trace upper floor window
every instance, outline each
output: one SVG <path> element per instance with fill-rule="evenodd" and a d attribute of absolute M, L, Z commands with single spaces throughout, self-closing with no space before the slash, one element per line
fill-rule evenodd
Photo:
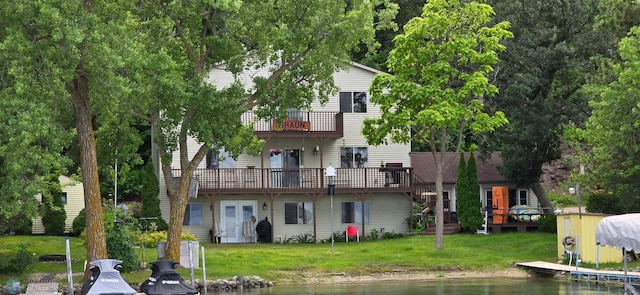
<path fill-rule="evenodd" d="M 187 204 L 184 216 L 183 222 L 183 226 L 202 226 L 202 204 Z"/>
<path fill-rule="evenodd" d="M 339 92 L 340 106 L 340 112 L 349 113 L 367 113 L 367 97 L 366 92 Z"/>
<path fill-rule="evenodd" d="M 364 168 L 368 167 L 368 147 L 340 147 L 341 163 L 341 168 Z"/>
<path fill-rule="evenodd" d="M 235 162 L 228 152 L 221 150 L 219 153 L 212 150 L 207 153 L 206 158 L 206 169 L 229 168 L 235 168 Z"/>
<path fill-rule="evenodd" d="M 62 199 L 62 204 L 65 205 L 66 205 L 68 201 L 67 196 L 67 192 L 62 192 L 61 201 Z"/>

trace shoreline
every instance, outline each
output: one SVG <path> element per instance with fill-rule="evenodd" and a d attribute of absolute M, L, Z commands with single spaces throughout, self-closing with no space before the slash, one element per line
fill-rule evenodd
<path fill-rule="evenodd" d="M 432 272 L 424 273 L 420 272 L 414 273 L 406 273 L 402 272 L 394 273 L 385 273 L 366 275 L 347 275 L 343 273 L 325 274 L 306 274 L 301 278 L 296 280 L 288 279 L 273 283 L 278 284 L 330 284 L 353 283 L 381 282 L 390 281 L 422 281 L 445 280 L 458 279 L 462 278 L 469 279 L 495 278 L 514 279 L 523 279 L 531 277 L 532 274 L 523 269 L 514 267 L 509 269 L 490 271 L 452 271 Z"/>

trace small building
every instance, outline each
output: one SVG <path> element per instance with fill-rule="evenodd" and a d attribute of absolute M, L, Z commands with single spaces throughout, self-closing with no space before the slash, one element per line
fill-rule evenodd
<path fill-rule="evenodd" d="M 615 248 L 598 246 L 595 239 L 597 224 L 605 217 L 610 215 L 595 213 L 561 213 L 556 216 L 557 224 L 557 258 L 561 259 L 565 258 L 565 251 L 569 250 L 579 254 L 578 257 L 582 262 L 593 263 L 621 263 L 622 259 L 621 250 Z M 574 245 L 569 245 L 565 250 L 564 239 L 570 236 L 575 241 Z"/>
<path fill-rule="evenodd" d="M 74 180 L 69 177 L 61 175 L 59 178 L 62 190 L 61 198 L 66 213 L 65 232 L 69 232 L 72 231 L 72 225 L 75 218 L 84 207 L 84 198 L 83 183 L 79 181 Z M 33 218 L 32 234 L 44 234 L 45 232 L 41 217 Z M 38 195 L 38 197 L 41 202 L 42 195 Z"/>

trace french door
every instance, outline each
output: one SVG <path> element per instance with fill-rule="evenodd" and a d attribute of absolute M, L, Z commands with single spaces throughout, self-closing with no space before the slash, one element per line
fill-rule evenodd
<path fill-rule="evenodd" d="M 243 229 L 243 222 L 252 222 L 252 216 L 257 217 L 257 201 L 245 200 L 247 201 L 221 201 L 220 210 L 220 226 L 223 232 L 221 242 L 226 243 L 239 243 L 244 242 Z M 254 227 L 254 224 L 250 225 Z"/>

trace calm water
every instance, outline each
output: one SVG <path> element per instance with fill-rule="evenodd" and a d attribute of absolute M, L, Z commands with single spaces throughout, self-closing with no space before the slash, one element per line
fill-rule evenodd
<path fill-rule="evenodd" d="M 279 285 L 270 289 L 254 290 L 245 293 L 262 293 L 282 295 L 301 294 L 315 295 L 326 294 L 369 295 L 385 294 L 402 295 L 428 294 L 441 295 L 450 295 L 503 294 L 507 295 L 519 294 L 534 295 L 597 294 L 624 294 L 623 290 L 615 285 L 608 286 L 592 284 L 572 282 L 566 279 L 540 278 L 531 278 L 527 279 L 498 279 L 482 280 L 476 279 L 472 280 L 438 281 L 374 283 L 319 285 Z"/>

